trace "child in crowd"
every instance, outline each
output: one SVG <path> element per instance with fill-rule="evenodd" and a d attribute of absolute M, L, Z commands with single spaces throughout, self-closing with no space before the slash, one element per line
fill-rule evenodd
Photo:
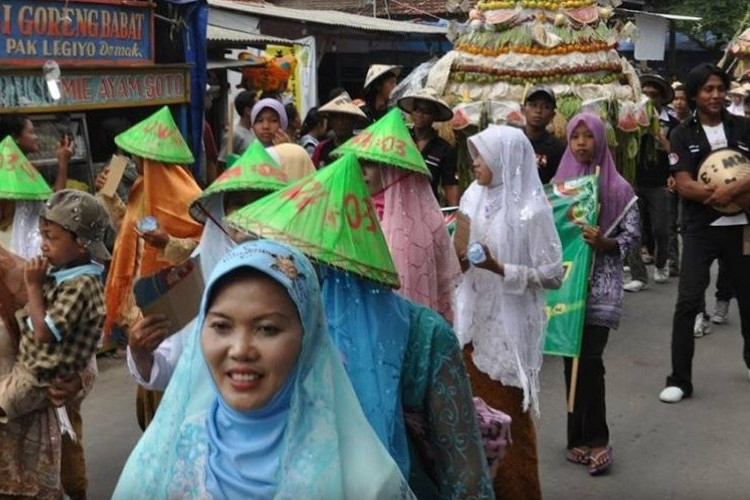
<path fill-rule="evenodd" d="M 90 194 L 72 190 L 63 190 L 54 194 L 45 204 L 41 213 L 42 256 L 30 260 L 23 271 L 28 297 L 27 307 L 20 316 L 20 342 L 18 358 L 10 373 L 0 377 L 0 424 L 49 405 L 47 387 L 57 378 L 80 372 L 86 368 L 97 348 L 105 316 L 103 284 L 100 277 L 104 267 L 91 259 L 104 260 L 110 258 L 103 241 L 109 218 L 104 209 Z"/>
<path fill-rule="evenodd" d="M 606 419 L 605 386 L 605 369 L 602 358 L 611 330 L 618 328 L 622 313 L 623 291 L 623 260 L 639 241 L 641 228 L 636 196 L 631 186 L 617 171 L 612 155 L 607 145 L 605 124 L 598 116 L 590 113 L 581 113 L 572 118 L 568 125 L 568 145 L 552 182 L 560 182 L 595 173 L 599 168 L 599 192 L 600 210 L 597 226 L 584 228 L 583 239 L 594 250 L 594 262 L 586 311 L 579 362 L 574 411 L 568 414 L 567 437 L 567 461 L 585 465 L 592 476 L 606 472 L 613 464 L 613 453 L 609 441 L 609 430 Z M 569 395 L 573 369 L 572 358 L 564 358 L 566 388 Z"/>

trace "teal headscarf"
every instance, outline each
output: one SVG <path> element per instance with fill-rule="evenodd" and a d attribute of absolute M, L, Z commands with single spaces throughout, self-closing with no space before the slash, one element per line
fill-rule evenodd
<path fill-rule="evenodd" d="M 206 297 L 217 280 L 239 268 L 250 267 L 265 273 L 285 287 L 297 307 L 304 331 L 301 351 L 297 362 L 286 421 L 274 474 L 275 492 L 265 497 L 325 499 L 355 498 L 359 500 L 414 498 L 397 466 L 367 422 L 328 333 L 316 273 L 307 258 L 297 250 L 273 241 L 264 240 L 245 243 L 235 248 L 218 263 L 207 286 L 196 328 L 187 344 L 155 417 L 130 456 L 113 495 L 114 499 L 179 498 L 211 498 L 206 481 L 210 438 L 206 423 L 209 412 L 219 398 L 201 351 L 199 339 L 206 312 Z"/>

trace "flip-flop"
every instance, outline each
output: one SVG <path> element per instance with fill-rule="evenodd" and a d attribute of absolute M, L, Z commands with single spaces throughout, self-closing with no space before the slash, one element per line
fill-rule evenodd
<path fill-rule="evenodd" d="M 602 474 L 610 468 L 613 462 L 613 451 L 611 446 L 607 446 L 606 448 L 595 454 L 590 454 L 589 469 L 589 474 L 593 476 Z M 600 460 L 604 457 L 604 461 Z"/>
<path fill-rule="evenodd" d="M 566 456 L 566 460 L 572 463 L 587 465 L 590 463 L 590 458 L 591 448 L 587 446 L 580 446 L 569 449 L 568 453 Z"/>

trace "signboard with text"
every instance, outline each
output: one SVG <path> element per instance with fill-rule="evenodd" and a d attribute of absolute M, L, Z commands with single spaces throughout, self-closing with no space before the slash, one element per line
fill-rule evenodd
<path fill-rule="evenodd" d="M 63 71 L 61 78 L 61 99 L 55 102 L 49 95 L 46 84 L 40 72 L 28 74 L 6 73 L 0 72 L 0 113 L 9 112 L 46 112 L 125 107 L 146 105 L 151 106 L 189 102 L 189 76 L 187 67 L 167 68 L 156 66 L 151 68 L 101 71 L 77 69 L 73 71 Z"/>
<path fill-rule="evenodd" d="M 67 2 L 60 0 L 0 0 L 0 64 L 38 66 L 51 59 L 62 65 L 114 64 L 145 65 L 154 64 L 153 43 L 154 27 L 153 6 L 145 2 L 134 1 L 126 2 L 111 0 L 74 0 Z"/>

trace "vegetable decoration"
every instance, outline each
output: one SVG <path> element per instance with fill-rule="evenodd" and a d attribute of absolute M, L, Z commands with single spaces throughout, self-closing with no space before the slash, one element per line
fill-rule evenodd
<path fill-rule="evenodd" d="M 560 135 L 564 134 L 566 122 L 583 109 L 599 114 L 607 124 L 607 139 L 617 157 L 618 165 L 626 176 L 634 175 L 641 134 L 653 133 L 654 111 L 641 96 L 635 71 L 617 52 L 619 33 L 617 28 L 608 24 L 613 14 L 610 2 L 590 0 L 479 0 L 469 15 L 469 24 L 455 42 L 454 49 L 432 68 L 427 81 L 454 109 L 454 113 L 461 118 L 452 124 L 467 135 L 488 123 L 515 123 L 523 119 L 520 104 L 531 85 L 545 85 L 555 92 L 557 100 L 557 117 L 551 128 Z"/>

